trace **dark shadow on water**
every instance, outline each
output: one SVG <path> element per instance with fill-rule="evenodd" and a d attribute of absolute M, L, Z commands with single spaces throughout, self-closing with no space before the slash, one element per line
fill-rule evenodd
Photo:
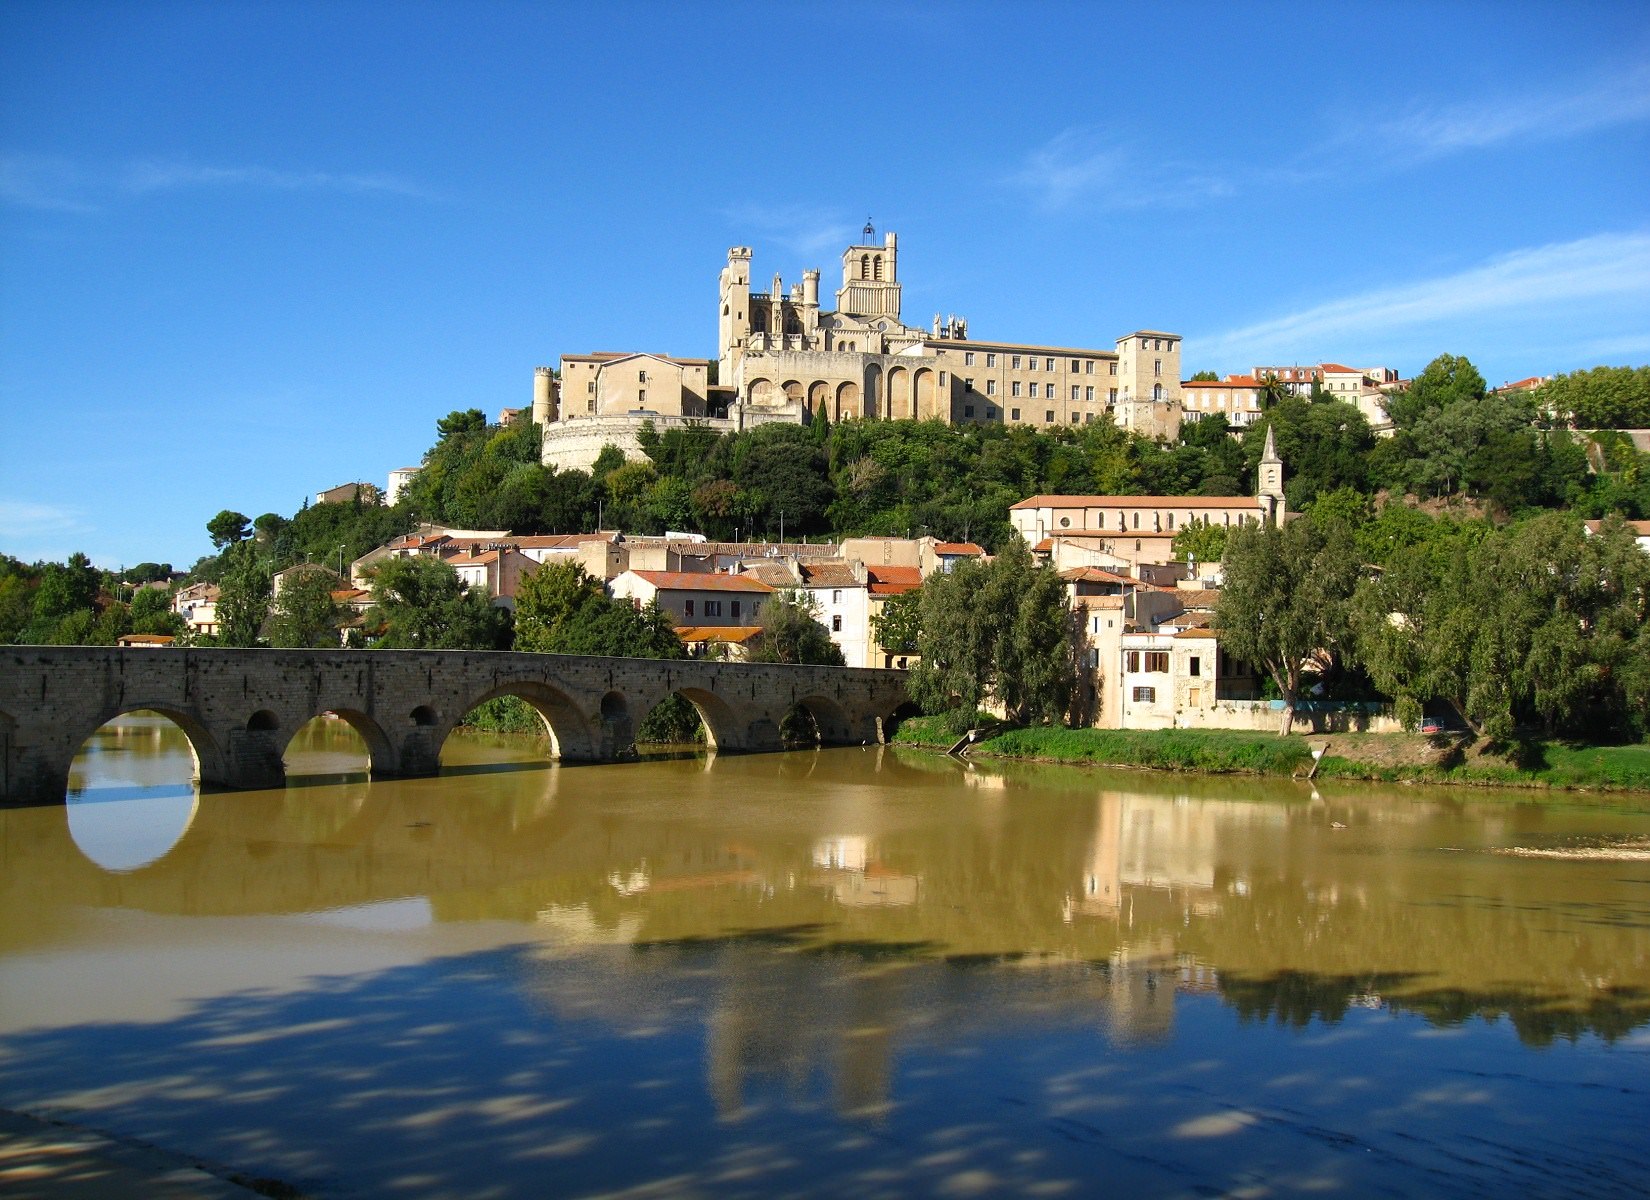
<path fill-rule="evenodd" d="M 1425 974 L 1413 973 L 1328 974 L 1289 970 L 1259 976 L 1227 971 L 1218 976 L 1219 993 L 1243 1021 L 1270 1021 L 1303 1029 L 1314 1022 L 1338 1023 L 1356 1006 L 1417 1014 L 1436 1027 L 1456 1027 L 1476 1017 L 1492 1022 L 1506 1016 L 1525 1045 L 1545 1046 L 1561 1038 L 1572 1042 L 1589 1033 L 1611 1043 L 1650 1022 L 1650 991 L 1634 987 L 1601 988 L 1584 1002 L 1514 986 L 1475 990 L 1424 986 Z"/>
<path fill-rule="evenodd" d="M 286 789 L 327 788 L 370 783 L 371 779 L 369 772 L 363 769 L 344 772 L 305 774 L 288 774 L 284 785 Z"/>
<path fill-rule="evenodd" d="M 524 760 L 490 763 L 461 764 L 449 766 L 443 765 L 439 772 L 439 777 L 488 775 L 546 771 L 560 765 L 574 765 L 572 764 L 561 764 L 549 759 Z"/>

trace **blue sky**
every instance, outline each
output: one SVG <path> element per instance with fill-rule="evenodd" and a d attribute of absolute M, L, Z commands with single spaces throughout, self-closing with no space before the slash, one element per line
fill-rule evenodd
<path fill-rule="evenodd" d="M 0 551 L 29 560 L 83 550 L 106 567 L 153 559 L 185 566 L 210 549 L 203 523 L 221 508 L 289 514 L 318 489 L 416 463 L 448 410 L 526 405 L 535 365 L 599 348 L 714 355 L 716 278 L 729 244 L 753 245 L 757 280 L 819 266 L 834 291 L 839 253 L 867 219 L 899 233 L 906 319 L 964 314 L 975 337 L 1101 347 L 1142 326 L 1183 333 L 1186 372 L 1329 360 L 1415 371 L 1440 352 L 1467 354 L 1493 382 L 1596 365 L 1650 362 L 1650 5 L 1625 4 L 743 4 L 99 3 L 10 1 L 0 18 Z"/>

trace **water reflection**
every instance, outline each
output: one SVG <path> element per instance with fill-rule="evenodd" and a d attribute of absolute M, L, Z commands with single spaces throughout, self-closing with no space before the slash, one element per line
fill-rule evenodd
<path fill-rule="evenodd" d="M 93 733 L 72 764 L 67 793 L 67 814 L 71 837 L 85 856 L 107 871 L 130 871 L 160 859 L 183 837 L 196 813 L 195 756 L 182 730 L 157 713 L 135 712 L 115 718 Z"/>
<path fill-rule="evenodd" d="M 1642 1066 L 1650 1004 L 1650 864 L 1582 854 L 1650 836 L 1643 801 L 1536 804 L 1524 799 L 1051 769 L 974 767 L 882 749 L 489 771 L 513 750 L 454 738 L 442 777 L 203 796 L 164 852 L 114 872 L 78 850 L 73 808 L 0 811 L 0 1103 L 88 1106 L 133 1136 L 227 1137 L 224 1160 L 261 1145 L 272 1169 L 307 1170 L 266 1147 L 321 1141 L 357 1191 L 404 1160 L 445 1177 L 396 1130 L 460 1127 L 512 1194 L 532 1194 L 532 1160 L 507 1120 L 489 1135 L 460 1112 L 531 1111 L 571 1172 L 563 1190 L 683 1179 L 676 1191 L 719 1188 L 706 1157 L 796 1190 L 941 1191 L 965 1178 L 1078 1187 L 1097 1165 L 1145 1190 L 1241 1190 L 1250 1175 L 1349 1183 L 1329 1140 L 1302 1158 L 1291 1139 L 1353 1137 L 1395 1190 L 1523 1191 L 1531 1176 L 1497 1157 L 1436 1167 L 1453 1135 L 1538 1109 L 1610 1146 L 1602 1179 L 1643 1178 L 1650 1164 L 1619 1132 L 1650 1102 Z M 294 1053 L 279 1066 L 214 1046 L 289 1030 Z M 1533 1061 L 1518 1047 L 1560 1043 L 1591 1055 L 1626 1044 L 1608 1069 L 1583 1056 Z M 324 1116 L 272 1115 L 291 1078 Z M 1464 1079 L 1488 1098 L 1460 1107 Z M 1579 1171 L 1579 1149 L 1549 1151 Z"/>

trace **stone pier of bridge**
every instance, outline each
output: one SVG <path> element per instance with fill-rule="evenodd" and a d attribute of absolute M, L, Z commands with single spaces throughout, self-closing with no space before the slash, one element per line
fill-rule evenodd
<path fill-rule="evenodd" d="M 541 713 L 550 735 L 552 757 L 565 761 L 615 761 L 632 752 L 636 727 L 655 705 L 678 692 L 697 707 L 712 747 L 725 752 L 781 750 L 780 724 L 798 705 L 811 715 L 823 744 L 847 745 L 879 742 L 906 701 L 904 672 L 848 668 L 468 651 L 22 647 L 0 650 L 0 799 L 25 802 L 62 801 L 71 764 L 82 743 L 101 725 L 126 711 L 153 710 L 173 720 L 188 735 L 202 785 L 251 789 L 283 786 L 285 745 L 310 718 L 330 712 L 349 722 L 363 737 L 375 776 L 435 775 L 444 739 L 465 714 L 481 703 L 505 695 L 519 696 Z"/>

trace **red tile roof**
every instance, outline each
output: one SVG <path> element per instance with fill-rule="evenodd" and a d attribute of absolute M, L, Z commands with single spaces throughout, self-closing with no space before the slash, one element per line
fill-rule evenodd
<path fill-rule="evenodd" d="M 1138 579 L 1096 567 L 1077 567 L 1060 572 L 1060 578 L 1067 582 L 1101 582 L 1125 584 L 1140 587 L 1152 587 Z"/>
<path fill-rule="evenodd" d="M 749 640 L 759 635 L 762 631 L 762 626 L 678 626 L 674 631 L 683 643 L 720 641 L 738 644 Z"/>
<path fill-rule="evenodd" d="M 1097 495 L 1036 495 L 1012 505 L 1010 511 L 1043 508 L 1066 509 L 1096 507 L 1162 507 L 1169 508 L 1241 507 L 1258 508 L 1260 503 L 1255 497 L 1157 496 Z"/>
<path fill-rule="evenodd" d="M 896 595 L 915 590 L 921 587 L 922 581 L 920 570 L 914 567 L 892 566 L 867 566 L 870 594 L 875 595 Z"/>
<path fill-rule="evenodd" d="M 934 547 L 936 554 L 952 556 L 984 556 L 983 548 L 971 542 L 957 543 L 936 543 Z"/>
<path fill-rule="evenodd" d="M 773 593 L 776 589 L 748 576 L 705 573 L 637 570 L 630 573 L 662 590 L 695 591 L 719 591 L 761 593 Z"/>

